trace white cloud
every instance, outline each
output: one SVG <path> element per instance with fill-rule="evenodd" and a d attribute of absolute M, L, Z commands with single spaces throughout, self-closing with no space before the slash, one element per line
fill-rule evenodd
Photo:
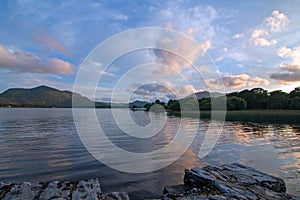
<path fill-rule="evenodd" d="M 215 61 L 219 62 L 223 60 L 224 58 L 225 57 L 221 56 L 215 59 L 217 60 Z"/>
<path fill-rule="evenodd" d="M 288 24 L 289 20 L 287 16 L 283 13 L 278 11 L 279 10 L 276 10 L 272 12 L 271 16 L 264 19 L 262 23 L 258 29 L 254 29 L 251 35 L 251 37 L 250 41 L 251 41 L 253 45 L 266 47 L 267 46 L 276 45 L 278 40 L 274 39 L 270 39 L 272 35 L 272 33 L 278 33 L 283 31 L 284 29 Z"/>
<path fill-rule="evenodd" d="M 73 65 L 70 63 L 57 58 L 50 58 L 42 59 L 33 54 L 26 52 L 18 50 L 19 51 L 12 51 L 7 49 L 3 46 L 0 43 L 0 68 L 9 69 L 7 70 L 19 72 L 39 73 L 44 74 L 42 73 L 55 74 L 71 74 L 73 70 Z"/>
<path fill-rule="evenodd" d="M 238 33 L 234 35 L 233 38 L 233 39 L 237 39 L 245 37 L 244 36 L 244 34 L 242 33 Z"/>
<path fill-rule="evenodd" d="M 211 48 L 211 42 L 208 40 L 204 42 L 199 44 L 199 47 L 202 48 L 202 49 L 206 54 L 207 50 Z"/>
<path fill-rule="evenodd" d="M 288 25 L 289 21 L 288 17 L 283 13 L 277 10 L 274 10 L 272 13 L 272 15 L 264 20 L 265 24 L 269 27 L 270 32 L 280 32 Z"/>
<path fill-rule="evenodd" d="M 256 29 L 252 32 L 251 37 L 254 38 L 258 38 L 262 36 L 267 36 L 268 34 L 269 33 L 265 30 L 261 29 Z"/>
<path fill-rule="evenodd" d="M 284 46 L 280 48 L 277 51 L 277 55 L 283 58 L 288 58 L 292 59 L 293 62 L 300 62 L 300 46 L 297 46 L 293 48 L 288 48 Z"/>
<path fill-rule="evenodd" d="M 219 12 L 211 6 L 207 5 L 203 6 L 204 5 L 199 5 L 191 7 L 186 7 L 186 3 L 176 1 L 166 2 L 166 3 L 163 9 L 159 8 L 155 11 L 155 8 L 153 8 L 154 12 L 150 22 L 145 25 L 149 26 L 149 23 L 156 26 L 160 24 L 160 25 L 165 27 L 183 32 L 185 32 L 199 41 L 208 41 L 206 40 L 212 41 L 219 38 L 220 31 L 215 29 L 217 28 L 214 21 L 221 17 Z"/>
<path fill-rule="evenodd" d="M 252 33 L 251 35 L 251 39 L 254 45 L 257 46 L 269 46 L 273 43 L 265 38 L 265 37 L 269 35 L 269 34 L 266 30 L 260 29 L 255 29 Z"/>
<path fill-rule="evenodd" d="M 190 68 L 194 60 L 199 56 L 203 56 L 211 46 L 211 45 L 210 41 L 206 41 L 198 45 L 191 41 L 186 39 L 176 38 L 176 41 L 172 40 L 168 38 L 165 38 L 158 41 L 159 43 L 159 47 L 162 49 L 169 49 L 169 47 L 174 47 L 174 48 L 179 55 L 163 50 L 158 49 L 154 49 L 153 51 L 155 55 L 156 59 L 157 62 L 164 65 L 169 66 L 167 67 L 158 67 L 158 68 L 155 72 L 155 74 L 180 74 L 184 68 Z M 199 50 L 201 51 L 203 55 L 199 55 Z M 184 58 L 180 57 L 184 55 Z M 187 62 L 190 61 L 191 63 Z"/>
<path fill-rule="evenodd" d="M 253 44 L 256 46 L 270 46 L 271 44 L 271 42 L 264 38 L 253 38 Z"/>

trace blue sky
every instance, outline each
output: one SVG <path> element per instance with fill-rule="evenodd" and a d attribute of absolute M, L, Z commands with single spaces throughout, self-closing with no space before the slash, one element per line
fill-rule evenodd
<path fill-rule="evenodd" d="M 226 1 L 219 0 L 209 1 L 115 1 L 111 0 L 105 1 L 10 1 L 0 2 L 0 92 L 12 87 L 32 87 L 40 85 L 48 85 L 64 90 L 71 90 L 78 69 L 85 58 L 94 47 L 114 34 L 135 28 L 150 27 L 168 28 L 182 32 L 192 37 L 200 44 L 204 45 L 206 51 L 218 68 L 227 91 L 242 90 L 246 88 L 261 87 L 271 90 L 281 89 L 287 92 L 300 85 L 300 21 L 299 4 L 296 0 L 284 1 L 280 0 Z M 106 77 L 99 85 L 96 98 L 102 100 L 109 99 L 114 84 L 122 75 L 127 70 L 126 66 L 140 64 L 144 62 L 153 61 L 153 57 L 159 57 L 155 52 L 151 54 L 141 51 L 119 58 L 106 73 Z M 184 95 L 188 93 L 207 89 L 196 85 L 180 85 L 176 87 L 166 81 L 142 87 L 139 91 L 133 92 L 141 98 L 149 99 L 159 84 L 170 87 Z M 220 81 L 212 78 L 205 81 L 207 87 L 216 89 Z M 205 70 L 205 66 L 198 66 L 203 70 Z M 181 70 L 178 72 L 189 74 L 185 71 Z M 160 92 L 167 96 L 167 92 Z"/>

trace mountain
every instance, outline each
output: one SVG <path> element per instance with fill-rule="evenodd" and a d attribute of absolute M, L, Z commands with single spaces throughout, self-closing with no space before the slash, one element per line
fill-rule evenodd
<path fill-rule="evenodd" d="M 75 107 L 93 107 L 96 103 L 83 96 L 79 94 L 68 91 L 61 91 L 57 89 L 42 85 L 34 88 L 29 89 L 19 88 L 15 88 L 9 89 L 4 92 L 0 94 L 0 106 L 26 107 L 72 107 L 72 94 L 77 101 Z M 97 102 L 96 107 L 108 107 L 100 102 Z"/>
<path fill-rule="evenodd" d="M 141 101 L 137 100 L 128 104 L 129 103 L 115 103 L 101 102 L 102 104 L 107 105 L 113 108 L 133 108 L 131 107 L 140 108 L 144 108 L 145 105 L 150 103 L 146 101 Z M 97 103 L 96 104 L 97 106 Z"/>
<path fill-rule="evenodd" d="M 138 108 L 145 108 L 143 107 L 147 104 L 149 104 L 149 102 L 136 100 L 136 101 L 129 103 L 129 108 L 135 107 Z"/>
<path fill-rule="evenodd" d="M 214 97 L 224 96 L 225 95 L 217 92 L 213 92 L 211 93 L 207 91 L 201 91 L 203 92 L 198 92 L 194 94 L 189 95 L 190 96 L 185 97 L 186 100 L 186 98 L 190 98 L 194 97 L 194 95 L 198 98 L 197 99 L 207 98 Z"/>

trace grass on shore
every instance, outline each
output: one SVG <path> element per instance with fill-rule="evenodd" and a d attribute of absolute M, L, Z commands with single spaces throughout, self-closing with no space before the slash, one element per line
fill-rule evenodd
<path fill-rule="evenodd" d="M 240 121 L 244 122 L 265 123 L 272 123 L 289 124 L 300 125 L 300 110 L 245 110 L 241 111 L 226 111 L 226 121 Z M 200 111 L 200 117 L 197 112 L 193 111 L 184 111 L 186 112 L 182 113 L 184 117 L 198 117 L 206 119 L 210 119 L 211 117 L 211 111 Z M 181 115 L 180 111 L 168 111 L 168 114 L 174 116 L 181 116 Z M 215 111 L 216 115 L 217 117 L 219 112 L 222 116 L 221 111 Z"/>

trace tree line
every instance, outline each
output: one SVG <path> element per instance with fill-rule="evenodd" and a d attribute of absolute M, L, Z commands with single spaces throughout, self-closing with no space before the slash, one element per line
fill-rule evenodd
<path fill-rule="evenodd" d="M 253 110 L 300 110 L 300 87 L 298 87 L 289 93 L 284 92 L 280 90 L 269 92 L 262 88 L 256 88 L 249 90 L 244 90 L 240 92 L 234 92 L 230 93 L 225 96 L 221 97 L 206 98 L 196 99 L 190 98 L 175 100 L 173 99 L 168 101 L 168 103 L 162 102 L 158 100 L 152 103 L 145 105 L 145 108 L 149 111 L 151 107 L 156 104 L 162 105 L 166 110 L 180 111 L 182 108 L 188 110 L 193 110 L 197 109 L 204 110 L 211 110 L 212 104 L 212 100 L 214 104 L 214 109 L 222 108 L 221 104 L 225 97 L 226 103 L 226 110 L 247 110 L 245 109 Z"/>

